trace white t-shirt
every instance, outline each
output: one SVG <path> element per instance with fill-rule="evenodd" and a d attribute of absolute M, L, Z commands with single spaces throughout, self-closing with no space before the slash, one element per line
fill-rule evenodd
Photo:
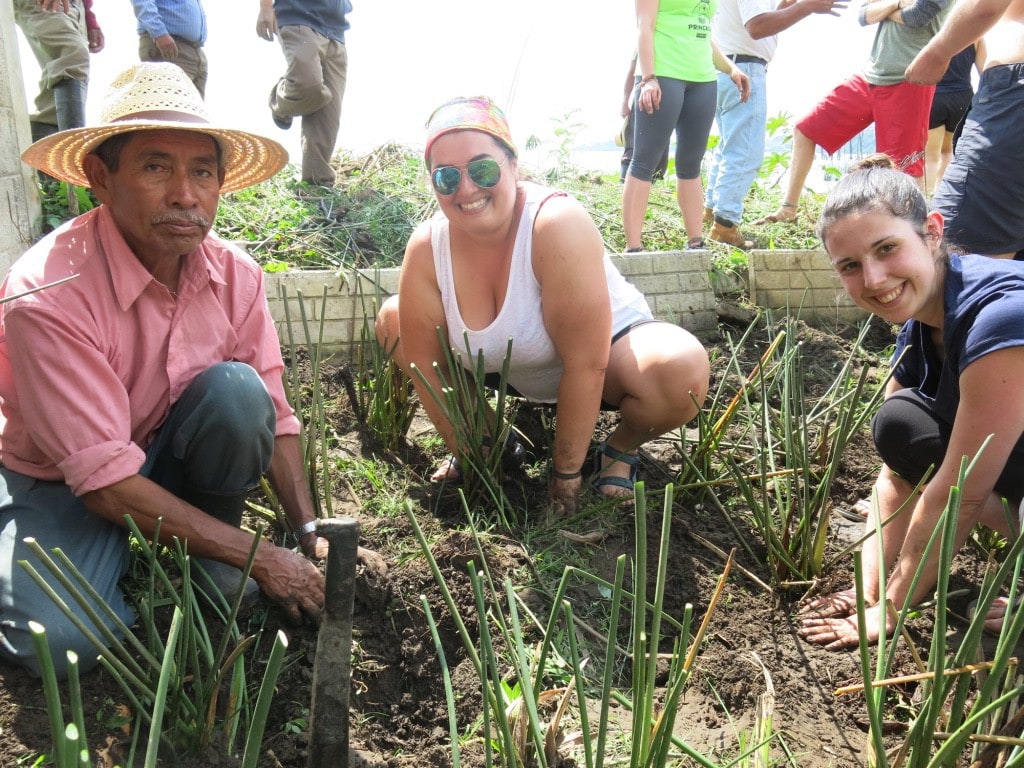
<path fill-rule="evenodd" d="M 771 0 L 719 0 L 716 12 L 712 22 L 712 37 L 724 55 L 742 54 L 756 56 L 770 62 L 777 48 L 778 36 L 773 35 L 757 40 L 751 37 L 744 26 L 747 21 L 763 13 L 771 11 L 775 8 Z"/>

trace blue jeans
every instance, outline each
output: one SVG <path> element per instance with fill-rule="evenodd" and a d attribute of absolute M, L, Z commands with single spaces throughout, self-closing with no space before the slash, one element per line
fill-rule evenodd
<path fill-rule="evenodd" d="M 728 75 L 719 73 L 716 118 L 720 139 L 713 152 L 708 176 L 706 207 L 712 209 L 717 217 L 739 224 L 742 220 L 743 202 L 763 163 L 767 117 L 766 82 L 766 67 L 760 63 L 750 62 L 735 65 L 749 76 L 751 83 L 750 97 L 746 103 L 741 102 L 739 91 Z"/>
<path fill-rule="evenodd" d="M 39 667 L 28 626 L 30 620 L 43 625 L 58 676 L 66 677 L 66 650 L 76 651 L 82 672 L 97 664 L 98 650 L 35 583 L 17 562 L 26 559 L 71 606 L 77 605 L 22 542 L 26 537 L 34 537 L 46 552 L 59 546 L 123 623 L 131 625 L 135 618 L 118 585 L 129 564 L 127 529 L 91 513 L 63 482 L 40 481 L 0 466 L 0 657 L 25 667 L 38 677 Z M 209 494 L 232 498 L 255 486 L 272 459 L 276 415 L 273 403 L 256 371 L 243 363 L 230 362 L 214 365 L 196 377 L 168 413 L 139 472 L 176 495 Z M 81 620 L 96 634 L 95 625 L 83 614 Z M 112 632 L 115 623 L 103 618 Z"/>

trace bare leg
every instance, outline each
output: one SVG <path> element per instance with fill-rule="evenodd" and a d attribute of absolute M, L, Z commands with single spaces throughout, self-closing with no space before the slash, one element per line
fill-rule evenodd
<path fill-rule="evenodd" d="M 640 325 L 612 346 L 602 399 L 620 406 L 620 422 L 607 441 L 608 445 L 621 452 L 633 453 L 645 442 L 672 430 L 693 419 L 707 394 L 710 371 L 707 352 L 696 338 L 680 327 L 664 323 Z M 629 477 L 630 467 L 623 463 L 604 460 L 602 476 Z"/>
<path fill-rule="evenodd" d="M 627 249 L 637 249 L 643 247 L 641 239 L 643 224 L 652 185 L 650 181 L 643 181 L 627 173 L 622 194 L 623 222 Z"/>
<path fill-rule="evenodd" d="M 694 241 L 702 238 L 703 228 L 703 189 L 701 179 L 698 177 L 694 179 L 677 179 L 676 190 L 676 195 L 679 208 L 682 215 L 688 241 Z"/>
<path fill-rule="evenodd" d="M 761 224 L 776 222 L 790 222 L 796 219 L 799 200 L 807 177 L 812 166 L 816 146 L 814 142 L 797 129 L 794 129 L 794 143 L 786 194 L 782 204 L 776 212 L 754 223 Z"/>
<path fill-rule="evenodd" d="M 942 154 L 945 132 L 945 127 L 941 125 L 929 130 L 925 151 L 925 193 L 929 201 L 934 193 L 935 187 L 942 173 Z"/>

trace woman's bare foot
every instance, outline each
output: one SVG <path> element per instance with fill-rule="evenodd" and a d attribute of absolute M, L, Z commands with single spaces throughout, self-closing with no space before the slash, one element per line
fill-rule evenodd
<path fill-rule="evenodd" d="M 437 484 L 448 482 L 459 482 L 462 478 L 461 470 L 458 459 L 454 456 L 450 456 L 441 463 L 430 476 L 430 482 Z"/>

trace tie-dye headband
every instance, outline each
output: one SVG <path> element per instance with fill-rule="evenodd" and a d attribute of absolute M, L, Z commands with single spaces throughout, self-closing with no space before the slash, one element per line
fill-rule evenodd
<path fill-rule="evenodd" d="M 474 130 L 489 134 L 508 148 L 514 156 L 518 156 L 504 112 L 490 98 L 483 96 L 455 98 L 438 107 L 427 121 L 427 136 L 424 157 L 428 161 L 432 144 L 440 136 L 451 132 L 465 130 Z"/>

